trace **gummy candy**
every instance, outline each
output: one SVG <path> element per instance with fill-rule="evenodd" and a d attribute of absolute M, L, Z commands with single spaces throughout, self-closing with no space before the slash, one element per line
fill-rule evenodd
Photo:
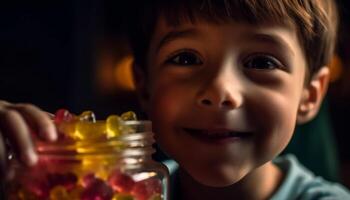
<path fill-rule="evenodd" d="M 73 120 L 74 117 L 68 110 L 64 109 L 59 109 L 55 114 L 54 121 L 57 125 L 58 124 L 62 122 L 67 122 Z"/>
<path fill-rule="evenodd" d="M 106 121 L 106 126 L 107 138 L 111 138 L 116 137 L 120 135 L 121 118 L 122 117 L 120 117 L 116 115 L 112 115 L 108 117 Z"/>
<path fill-rule="evenodd" d="M 69 199 L 72 200 L 80 200 L 80 197 L 84 189 L 82 188 L 84 187 L 78 186 L 76 187 L 71 190 L 70 189 L 68 196 L 69 194 Z"/>
<path fill-rule="evenodd" d="M 151 196 L 149 200 L 162 200 L 162 198 L 160 194 L 153 194 L 155 195 Z"/>
<path fill-rule="evenodd" d="M 18 193 L 18 198 L 21 200 L 37 200 L 38 198 L 38 196 L 34 195 L 34 194 L 25 190 L 20 190 Z"/>
<path fill-rule="evenodd" d="M 117 115 L 111 115 L 104 121 L 96 121 L 95 114 L 91 111 L 85 111 L 78 116 L 72 115 L 69 111 L 64 109 L 59 109 L 56 113 L 54 121 L 55 121 L 59 133 L 60 133 L 69 138 L 71 138 L 74 140 L 92 140 L 100 138 L 112 138 L 120 136 L 122 134 L 130 134 L 136 131 L 132 128 L 124 125 L 123 121 L 137 120 L 136 114 L 131 111 L 123 113 L 120 117 Z M 63 136 L 59 138 L 64 138 Z"/>
<path fill-rule="evenodd" d="M 114 194 L 112 188 L 109 187 L 103 180 L 96 178 L 89 184 L 87 186 L 81 195 L 81 200 L 97 200 L 95 199 L 102 200 L 110 200 Z"/>
<path fill-rule="evenodd" d="M 38 164 L 32 168 L 29 176 L 21 181 L 19 185 L 15 186 L 13 192 L 8 196 L 14 199 L 29 200 L 45 199 L 46 200 L 162 200 L 162 185 L 161 180 L 154 177 L 139 181 L 140 179 L 122 172 L 126 168 L 114 168 L 118 158 L 111 156 L 99 155 L 106 152 L 123 150 L 129 144 L 117 138 L 126 134 L 136 133 L 135 127 L 128 125 L 127 121 L 137 120 L 136 114 L 130 111 L 122 114 L 121 116 L 115 115 L 111 115 L 104 121 L 96 121 L 95 114 L 91 111 L 86 111 L 77 116 L 64 109 L 59 109 L 54 118 L 54 122 L 60 135 L 58 141 L 64 145 L 69 144 L 69 149 L 64 149 L 64 153 L 63 157 L 40 156 Z M 38 152 L 47 150 L 45 145 L 41 146 L 38 142 Z M 59 147 L 57 153 L 59 154 L 61 149 Z M 26 172 L 21 175 L 26 177 Z"/>
<path fill-rule="evenodd" d="M 119 193 L 119 194 L 114 195 L 112 199 L 113 200 L 134 200 L 133 196 L 128 194 Z"/>
<path fill-rule="evenodd" d="M 137 120 L 136 114 L 134 112 L 130 111 L 126 112 L 121 115 L 122 120 L 126 121 Z"/>
<path fill-rule="evenodd" d="M 81 121 L 76 124 L 76 128 L 74 133 L 72 137 L 78 140 L 90 140 L 99 138 L 105 135 L 105 132 L 106 126 L 104 122 L 97 122 L 93 123 L 82 121 Z"/>
<path fill-rule="evenodd" d="M 66 122 L 57 124 L 56 126 L 60 135 L 59 139 L 64 139 L 65 137 L 63 136 L 74 138 L 74 134 L 76 129 L 76 122 L 72 121 L 68 122 Z"/>
<path fill-rule="evenodd" d="M 120 172 L 119 170 L 114 170 L 108 179 L 109 184 L 113 189 L 114 191 L 121 192 L 130 192 L 133 187 L 135 183 L 133 179 L 129 176 Z"/>
<path fill-rule="evenodd" d="M 83 187 L 87 187 L 91 185 L 96 179 L 95 175 L 92 173 L 88 173 L 90 174 L 87 174 L 82 178 L 81 183 Z"/>
<path fill-rule="evenodd" d="M 52 174 L 48 174 L 47 177 L 49 184 L 50 187 L 54 187 L 59 185 L 65 187 L 65 189 L 69 190 L 73 188 L 77 183 L 78 179 L 76 175 L 70 172 L 64 174 L 58 173 Z"/>
<path fill-rule="evenodd" d="M 48 184 L 43 180 L 34 179 L 29 181 L 31 181 L 32 182 L 28 182 L 24 183 L 26 189 L 21 192 L 26 195 L 23 196 L 25 196 L 28 194 L 26 193 L 30 193 L 34 196 L 35 196 L 40 199 L 44 199 L 48 197 L 49 195 L 50 188 Z"/>
<path fill-rule="evenodd" d="M 154 178 L 151 178 L 137 182 L 134 186 L 132 190 L 132 194 L 136 197 L 137 200 L 147 200 L 151 197 L 156 194 L 160 194 L 162 192 L 161 185 L 161 181 L 158 179 Z"/>
<path fill-rule="evenodd" d="M 53 188 L 52 188 L 50 192 L 50 200 L 68 200 L 70 199 L 68 194 L 66 188 L 62 186 L 57 186 Z"/>
<path fill-rule="evenodd" d="M 94 113 L 91 111 L 85 111 L 80 115 L 78 116 L 80 121 L 92 122 L 92 123 L 96 122 L 96 118 Z"/>

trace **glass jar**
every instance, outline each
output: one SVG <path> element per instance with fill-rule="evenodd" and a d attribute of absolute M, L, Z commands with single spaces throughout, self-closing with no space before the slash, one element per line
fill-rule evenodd
<path fill-rule="evenodd" d="M 151 123 L 150 121 L 126 121 L 125 125 L 133 132 L 128 134 L 124 134 L 111 139 L 99 139 L 76 141 L 69 141 L 50 143 L 35 140 L 35 144 L 39 157 L 39 163 L 33 167 L 25 167 L 16 160 L 11 158 L 6 180 L 6 193 L 7 199 L 30 200 L 42 199 L 47 200 L 168 200 L 168 171 L 166 167 L 160 163 L 153 161 L 151 156 L 155 151 L 152 146 L 154 142 Z"/>

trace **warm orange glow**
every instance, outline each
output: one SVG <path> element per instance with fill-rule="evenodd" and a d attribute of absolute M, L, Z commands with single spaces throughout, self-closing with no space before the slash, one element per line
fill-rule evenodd
<path fill-rule="evenodd" d="M 110 93 L 115 90 L 116 87 L 114 83 L 114 64 L 115 62 L 111 56 L 106 56 L 109 54 L 107 54 L 101 59 L 97 69 L 97 81 L 99 88 L 102 93 Z"/>
<path fill-rule="evenodd" d="M 343 72 L 343 65 L 341 59 L 340 60 L 339 56 L 335 55 L 332 59 L 330 65 L 330 81 L 333 82 L 339 79 L 341 76 Z"/>
<path fill-rule="evenodd" d="M 114 73 L 114 77 L 115 85 L 116 85 L 118 89 L 131 91 L 135 89 L 135 87 L 132 74 L 132 64 L 133 60 L 132 56 L 127 56 L 123 58 L 115 65 Z"/>

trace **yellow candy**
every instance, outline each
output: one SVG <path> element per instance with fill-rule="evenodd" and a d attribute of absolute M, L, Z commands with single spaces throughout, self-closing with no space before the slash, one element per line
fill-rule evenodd
<path fill-rule="evenodd" d="M 113 200 L 134 200 L 134 197 L 128 194 L 124 194 L 121 193 L 114 195 L 112 199 Z"/>
<path fill-rule="evenodd" d="M 137 120 L 136 114 L 134 112 L 130 111 L 126 112 L 121 115 L 122 120 L 126 121 Z"/>
<path fill-rule="evenodd" d="M 96 122 L 96 118 L 94 113 L 91 111 L 85 111 L 80 115 L 78 116 L 80 121 L 83 121 L 94 122 L 92 123 Z"/>
<path fill-rule="evenodd" d="M 57 186 L 52 189 L 51 188 L 50 195 L 50 200 L 69 200 L 70 198 L 67 191 L 66 191 L 65 187 L 61 186 Z"/>
<path fill-rule="evenodd" d="M 68 195 L 69 195 L 69 199 L 72 200 L 78 200 L 82 199 L 80 198 L 82 191 L 83 193 L 84 188 L 80 186 L 81 187 L 77 187 L 71 190 Z"/>
<path fill-rule="evenodd" d="M 106 128 L 106 124 L 103 122 L 96 122 L 94 123 L 81 121 L 76 124 L 76 128 L 74 133 L 73 138 L 80 140 L 85 140 L 101 138 L 104 134 L 105 136 Z"/>
<path fill-rule="evenodd" d="M 162 198 L 160 194 L 155 194 L 151 197 L 150 198 L 149 200 L 162 200 Z"/>
<path fill-rule="evenodd" d="M 121 122 L 121 118 L 119 116 L 115 115 L 112 115 L 108 117 L 106 121 L 106 127 L 107 137 L 110 138 L 116 137 L 120 135 L 121 134 L 120 130 Z"/>

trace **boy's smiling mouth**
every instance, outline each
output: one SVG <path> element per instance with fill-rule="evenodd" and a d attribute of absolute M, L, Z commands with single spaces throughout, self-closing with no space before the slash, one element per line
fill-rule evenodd
<path fill-rule="evenodd" d="M 234 130 L 224 129 L 201 129 L 187 128 L 183 128 L 183 131 L 196 138 L 202 141 L 212 143 L 221 143 L 232 142 L 238 140 L 245 139 L 250 137 L 253 135 L 252 132 L 233 131 Z"/>

